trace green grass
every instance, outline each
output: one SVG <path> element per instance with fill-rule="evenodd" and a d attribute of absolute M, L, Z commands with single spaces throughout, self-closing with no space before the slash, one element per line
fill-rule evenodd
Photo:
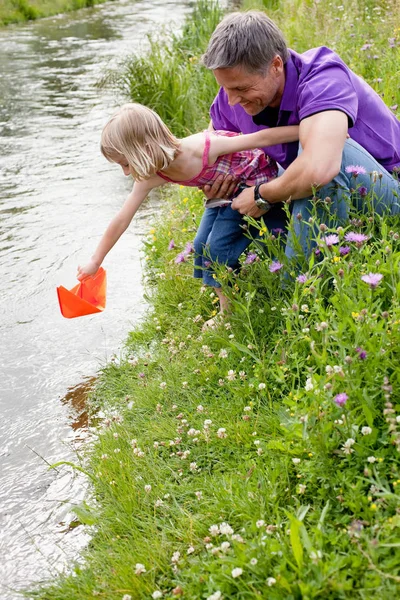
<path fill-rule="evenodd" d="M 88 503 L 74 508 L 78 518 L 92 534 L 92 540 L 79 562 L 67 574 L 28 593 L 30 597 L 50 600 L 156 598 L 159 590 L 163 598 L 297 600 L 301 599 L 392 600 L 400 595 L 400 460 L 400 368 L 400 239 L 397 220 L 368 215 L 352 214 L 353 221 L 337 231 L 322 227 L 318 237 L 321 253 L 302 263 L 303 284 L 285 260 L 281 243 L 260 226 L 259 244 L 252 249 L 258 257 L 235 277 L 220 267 L 218 275 L 234 307 L 231 317 L 216 330 L 202 333 L 202 323 L 216 312 L 216 296 L 192 278 L 191 256 L 177 265 L 175 258 L 193 238 L 202 212 L 202 193 L 176 186 L 165 193 L 162 213 L 144 242 L 148 312 L 144 320 L 129 336 L 125 353 L 113 358 L 101 374 L 90 405 L 98 436 L 75 462 L 86 470 L 93 483 Z M 317 43 L 334 45 L 353 67 L 384 93 L 388 105 L 398 98 L 398 46 L 393 48 L 387 39 L 399 38 L 395 3 L 379 3 L 380 11 L 365 2 L 343 2 L 342 21 L 336 21 L 336 10 L 326 3 L 281 1 L 274 15 L 283 21 L 290 46 L 300 50 Z M 380 71 L 361 48 L 372 35 Z M 371 288 L 361 277 L 370 272 L 384 276 L 376 288 Z M 363 233 L 367 240 L 358 246 L 344 238 L 351 231 Z M 186 68 L 189 56 L 199 56 L 201 42 L 195 40 L 196 51 L 186 48 L 181 58 Z M 195 124 L 195 116 L 179 113 L 181 131 Z M 329 234 L 338 234 L 339 242 L 328 248 L 322 239 Z M 282 261 L 282 270 L 270 273 L 271 256 Z M 346 33 L 353 16 L 355 38 Z M 337 404 L 339 393 L 348 396 L 343 407 Z M 351 249 L 344 257 L 338 249 L 345 244 Z M 160 81 L 169 80 L 159 65 Z M 146 81 L 144 71 L 138 68 L 139 81 Z M 155 41 L 151 56 L 158 56 Z M 207 116 L 199 113 L 197 125 Z M 167 72 L 171 63 L 163 59 Z"/>
<path fill-rule="evenodd" d="M 2 0 L 0 3 L 0 26 L 4 26 L 13 23 L 23 22 L 54 15 L 59 13 L 72 11 L 102 3 L 108 0 Z"/>

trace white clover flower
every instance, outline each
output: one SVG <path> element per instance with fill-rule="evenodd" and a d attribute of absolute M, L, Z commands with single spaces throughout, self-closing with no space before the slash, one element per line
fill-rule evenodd
<path fill-rule="evenodd" d="M 231 535 L 235 532 L 234 531 L 231 526 L 227 523 L 224 522 L 220 524 L 219 529 L 220 533 L 224 535 Z"/>
<path fill-rule="evenodd" d="M 325 368 L 326 373 L 329 375 L 333 374 L 334 371 L 332 366 L 328 365 Z"/>
<path fill-rule="evenodd" d="M 236 372 L 233 370 L 229 370 L 226 378 L 230 381 L 234 381 L 236 377 Z"/>
<path fill-rule="evenodd" d="M 189 466 L 190 471 L 196 471 L 198 468 L 197 463 L 195 462 L 191 462 Z"/>
<path fill-rule="evenodd" d="M 220 533 L 219 526 L 217 525 L 212 525 L 209 527 L 209 531 L 212 537 L 216 536 Z"/>
<path fill-rule="evenodd" d="M 249 406 L 245 406 L 243 409 L 244 412 L 249 412 L 253 409 Z"/>
<path fill-rule="evenodd" d="M 298 493 L 301 494 L 305 493 L 306 487 L 307 486 L 303 484 L 299 484 L 298 489 Z"/>
<path fill-rule="evenodd" d="M 301 459 L 299 458 L 292 458 L 292 461 L 295 465 L 300 463 L 301 461 Z"/>
<path fill-rule="evenodd" d="M 220 547 L 221 551 L 225 553 L 229 550 L 230 546 L 230 543 L 226 541 L 224 543 L 223 541 Z"/>
<path fill-rule="evenodd" d="M 250 561 L 250 564 L 253 566 L 257 565 L 258 561 L 256 558 L 252 558 Z"/>
<path fill-rule="evenodd" d="M 261 519 L 256 522 L 256 527 L 259 528 L 263 527 L 265 525 L 265 521 Z"/>
<path fill-rule="evenodd" d="M 222 593 L 219 591 L 217 591 L 215 592 L 206 599 L 208 600 L 222 600 Z"/>
<path fill-rule="evenodd" d="M 314 564 L 317 564 L 318 562 L 322 557 L 322 552 L 319 550 L 315 551 L 311 551 L 309 555 L 310 557 L 310 558 Z"/>
<path fill-rule="evenodd" d="M 221 439 L 222 439 L 227 437 L 226 430 L 225 428 L 219 428 L 217 432 L 217 437 Z"/>
<path fill-rule="evenodd" d="M 254 446 L 255 444 L 256 446 L 260 445 L 261 441 L 260 443 L 260 440 L 254 440 L 253 444 L 254 442 Z"/>
<path fill-rule="evenodd" d="M 302 333 L 309 333 L 310 329 L 307 327 L 306 327 L 302 329 Z"/>
<path fill-rule="evenodd" d="M 276 579 L 272 577 L 268 577 L 266 581 L 267 585 L 267 586 L 271 587 L 276 584 Z"/>
<path fill-rule="evenodd" d="M 228 351 L 225 349 L 221 349 L 219 353 L 219 357 L 222 358 L 227 358 L 228 354 Z"/>
<path fill-rule="evenodd" d="M 259 382 L 258 389 L 261 390 L 262 390 L 266 388 L 266 384 L 262 382 L 260 384 Z"/>
<path fill-rule="evenodd" d="M 187 381 L 183 381 L 182 383 L 182 387 L 185 389 L 186 387 L 187 389 L 188 383 Z"/>
<path fill-rule="evenodd" d="M 193 546 L 189 546 L 187 550 L 187 555 L 189 555 L 193 553 L 194 551 L 195 553 L 195 550 Z"/>
<path fill-rule="evenodd" d="M 132 599 L 131 595 L 127 594 L 123 594 L 125 595 L 122 598 L 122 600 L 132 600 Z"/>
<path fill-rule="evenodd" d="M 206 419 L 204 422 L 204 429 L 208 429 L 212 424 L 212 420 L 210 419 Z"/>
<path fill-rule="evenodd" d="M 236 578 L 241 576 L 243 572 L 243 569 L 238 567 L 232 570 L 231 574 L 233 578 Z"/>
<path fill-rule="evenodd" d="M 367 463 L 368 462 L 372 464 L 376 462 L 377 460 L 377 458 L 373 456 L 369 456 L 367 459 Z"/>
<path fill-rule="evenodd" d="M 362 435 L 367 436 L 365 435 L 370 435 L 372 432 L 372 428 L 368 426 L 363 426 L 361 430 Z"/>
<path fill-rule="evenodd" d="M 396 422 L 399 423 L 400 423 L 400 415 L 396 416 Z"/>
<path fill-rule="evenodd" d="M 343 374 L 343 370 L 341 366 L 337 365 L 334 365 L 333 368 L 334 373 L 339 374 Z"/>
<path fill-rule="evenodd" d="M 152 596 L 153 600 L 157 600 L 161 598 L 162 598 L 162 592 L 158 590 L 155 590 L 152 594 Z"/>
<path fill-rule="evenodd" d="M 157 508 L 163 505 L 164 503 L 162 499 L 157 499 L 155 503 L 155 507 Z"/>
<path fill-rule="evenodd" d="M 308 377 L 306 381 L 305 388 L 306 391 L 310 391 L 314 389 L 314 384 L 313 386 L 312 378 L 310 377 Z"/>
<path fill-rule="evenodd" d="M 149 493 L 151 491 L 152 487 L 152 486 L 148 484 L 144 486 L 144 489 L 146 493 Z"/>
<path fill-rule="evenodd" d="M 137 575 L 141 575 L 141 574 L 146 572 L 146 569 L 144 565 L 140 563 L 137 563 L 135 566 L 135 574 Z"/>
<path fill-rule="evenodd" d="M 174 552 L 171 558 L 171 563 L 176 564 L 179 562 L 180 558 L 180 553 L 181 552 L 177 551 L 175 552 Z"/>
<path fill-rule="evenodd" d="M 165 382 L 161 382 L 159 387 L 162 389 L 165 389 L 167 385 L 167 383 Z"/>

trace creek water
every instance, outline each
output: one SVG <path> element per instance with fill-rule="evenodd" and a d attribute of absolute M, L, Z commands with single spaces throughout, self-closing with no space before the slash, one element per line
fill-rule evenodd
<path fill-rule="evenodd" d="M 70 530 L 66 525 L 71 503 L 78 503 L 85 494 L 85 481 L 64 470 L 49 470 L 48 465 L 60 460 L 74 460 L 74 448 L 86 435 L 82 422 L 82 401 L 96 371 L 113 355 L 119 353 L 124 339 L 144 310 L 141 283 L 140 245 L 158 201 L 152 198 L 142 207 L 131 227 L 106 259 L 108 282 L 107 307 L 104 313 L 72 320 L 64 319 L 60 314 L 56 294 L 56 285 L 74 286 L 77 265 L 89 257 L 108 222 L 120 206 L 131 184 L 117 167 L 108 163 L 99 152 L 99 138 L 102 126 L 120 99 L 95 85 L 105 72 L 129 54 L 147 48 L 147 33 L 153 33 L 173 18 L 177 28 L 191 8 L 190 0 L 117 0 L 93 8 L 0 30 L 0 415 L 0 596 L 2 600 L 17 598 L 16 590 L 51 576 L 65 565 L 88 540 L 80 527 Z"/>

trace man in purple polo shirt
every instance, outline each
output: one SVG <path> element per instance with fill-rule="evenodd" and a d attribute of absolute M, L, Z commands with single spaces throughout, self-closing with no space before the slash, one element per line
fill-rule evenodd
<path fill-rule="evenodd" d="M 265 151 L 279 163 L 284 171 L 277 179 L 244 191 L 232 202 L 232 208 L 250 216 L 258 217 L 267 213 L 274 204 L 291 199 L 294 218 L 294 230 L 301 242 L 303 250 L 307 253 L 313 244 L 311 227 L 303 227 L 301 221 L 310 219 L 314 196 L 331 199 L 331 212 L 337 221 L 345 221 L 348 217 L 351 201 L 358 210 L 367 209 L 362 199 L 373 188 L 375 210 L 381 214 L 398 214 L 400 210 L 400 191 L 397 177 L 393 176 L 400 168 L 400 122 L 371 87 L 347 67 L 337 54 L 324 46 L 299 54 L 287 48 L 282 32 L 263 12 L 251 11 L 246 13 L 233 13 L 224 18 L 213 33 L 203 60 L 204 65 L 212 71 L 221 88 L 210 109 L 213 128 L 246 133 L 257 131 L 261 128 L 300 124 L 299 132 L 300 142 L 270 147 Z M 236 182 L 227 179 L 219 180 L 205 191 L 208 196 L 229 197 Z M 286 253 L 292 257 L 294 252 L 289 239 Z"/>

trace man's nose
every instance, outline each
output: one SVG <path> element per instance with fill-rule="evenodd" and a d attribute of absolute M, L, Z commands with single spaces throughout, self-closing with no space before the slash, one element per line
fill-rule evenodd
<path fill-rule="evenodd" d="M 236 92 L 230 91 L 226 91 L 228 98 L 228 102 L 230 106 L 234 106 L 240 102 L 240 95 Z"/>

